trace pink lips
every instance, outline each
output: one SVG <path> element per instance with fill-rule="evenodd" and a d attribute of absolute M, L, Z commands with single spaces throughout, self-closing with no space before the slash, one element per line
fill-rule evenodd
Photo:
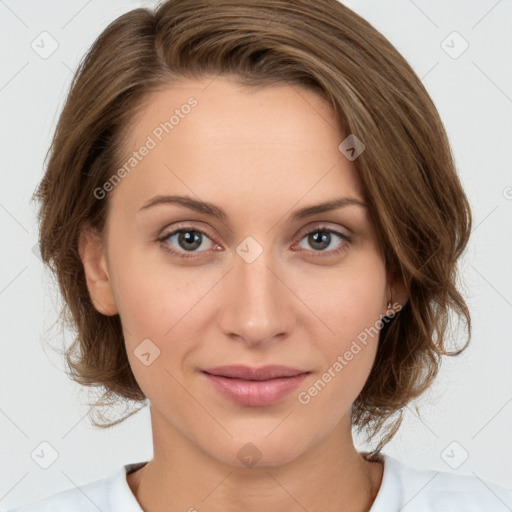
<path fill-rule="evenodd" d="M 300 385 L 310 372 L 289 367 L 273 365 L 257 368 L 239 365 L 206 368 L 203 372 L 216 389 L 232 400 L 242 405 L 253 406 L 264 406 L 277 402 Z"/>

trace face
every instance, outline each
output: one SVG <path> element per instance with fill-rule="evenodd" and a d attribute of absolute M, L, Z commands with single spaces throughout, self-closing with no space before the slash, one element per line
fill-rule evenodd
<path fill-rule="evenodd" d="M 184 438 L 203 453 L 230 465 L 244 466 L 244 453 L 261 459 L 259 465 L 279 465 L 299 457 L 342 425 L 349 428 L 350 407 L 363 387 L 374 361 L 378 339 L 374 328 L 386 310 L 389 283 L 355 166 L 337 148 L 345 138 L 328 103 L 313 92 L 287 84 L 256 89 L 242 88 L 227 79 L 187 81 L 151 95 L 129 136 L 130 151 L 138 151 L 137 161 L 109 193 L 109 214 L 95 272 L 89 258 L 84 256 L 89 289 L 98 309 L 107 314 L 120 313 L 128 356 L 135 378 L 150 402 L 157 440 Z M 298 377 L 286 377 L 280 369 L 273 375 L 251 376 L 262 380 L 248 382 L 248 375 L 213 376 L 216 367 L 235 365 L 259 369 L 269 365 L 286 366 Z M 316 212 L 304 209 L 346 197 L 339 207 Z M 177 203 L 170 196 L 185 197 Z"/>

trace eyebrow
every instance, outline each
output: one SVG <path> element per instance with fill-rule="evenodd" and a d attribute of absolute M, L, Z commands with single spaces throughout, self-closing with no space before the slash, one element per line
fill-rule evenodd
<path fill-rule="evenodd" d="M 155 206 L 164 205 L 176 205 L 188 208 L 197 212 L 213 216 L 226 223 L 228 216 L 223 209 L 211 203 L 194 199 L 188 196 L 172 195 L 158 195 L 145 202 L 139 211 L 148 209 Z M 322 213 L 350 205 L 354 205 L 368 208 L 368 204 L 354 197 L 340 197 L 315 205 L 304 207 L 293 212 L 290 216 L 291 220 L 299 220 L 315 214 Z"/>

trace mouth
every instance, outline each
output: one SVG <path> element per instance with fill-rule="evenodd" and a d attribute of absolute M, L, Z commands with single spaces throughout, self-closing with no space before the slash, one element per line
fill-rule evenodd
<path fill-rule="evenodd" d="M 270 365 L 258 368 L 242 365 L 232 365 L 228 366 L 223 366 L 205 369 L 203 372 L 215 376 L 254 381 L 260 381 L 281 378 L 292 377 L 306 373 L 310 373 L 308 371 L 279 365 Z"/>
<path fill-rule="evenodd" d="M 265 406 L 273 404 L 281 400 L 299 386 L 311 372 L 304 370 L 284 366 L 274 365 L 257 368 L 240 365 L 232 365 L 205 369 L 201 371 L 208 380 L 224 397 L 241 405 L 250 406 Z"/>

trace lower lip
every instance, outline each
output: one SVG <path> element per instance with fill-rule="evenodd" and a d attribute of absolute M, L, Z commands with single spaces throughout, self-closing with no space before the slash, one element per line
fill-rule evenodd
<path fill-rule="evenodd" d="M 310 373 L 299 374 L 295 376 L 278 378 L 261 381 L 244 380 L 213 375 L 203 372 L 212 384 L 222 393 L 230 399 L 239 404 L 249 406 L 266 406 L 277 402 L 297 388 L 305 379 Z"/>

